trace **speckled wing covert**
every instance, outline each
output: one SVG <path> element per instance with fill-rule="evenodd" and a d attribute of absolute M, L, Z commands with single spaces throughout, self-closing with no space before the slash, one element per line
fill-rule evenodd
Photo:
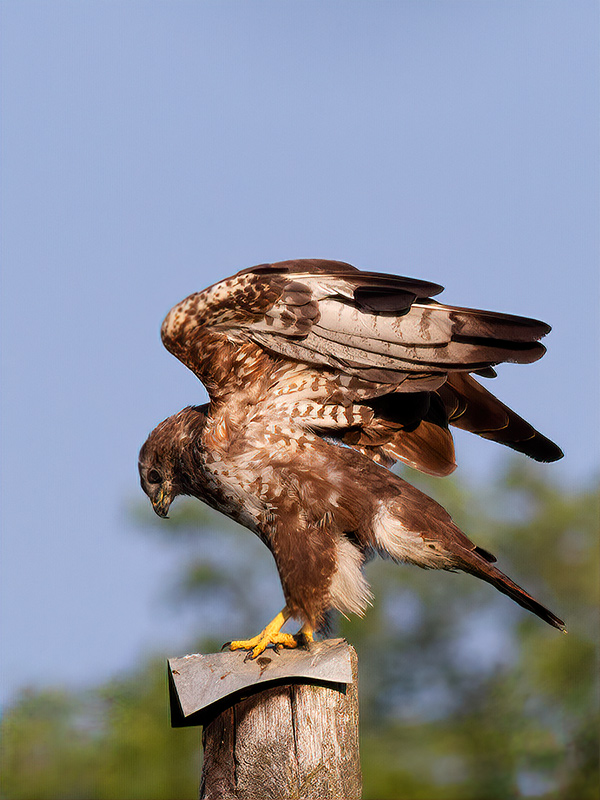
<path fill-rule="evenodd" d="M 241 391 L 248 402 L 262 403 L 266 412 L 288 413 L 297 425 L 338 439 L 387 467 L 397 459 L 433 475 L 448 475 L 455 467 L 453 440 L 448 425 L 459 427 L 511 447 L 539 461 L 555 461 L 563 455 L 559 448 L 481 386 L 472 374 L 494 377 L 493 366 L 503 362 L 530 363 L 540 358 L 546 350 L 539 341 L 551 328 L 541 321 L 500 313 L 443 305 L 432 299 L 443 287 L 420 280 L 362 271 L 342 262 L 319 260 L 294 260 L 252 267 L 187 298 L 172 309 L 163 323 L 162 336 L 165 346 L 204 382 L 214 403 Z"/>

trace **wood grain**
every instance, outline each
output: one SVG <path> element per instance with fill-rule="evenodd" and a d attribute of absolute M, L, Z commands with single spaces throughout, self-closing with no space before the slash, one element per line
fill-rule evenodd
<path fill-rule="evenodd" d="M 204 760 L 200 794 L 201 800 L 221 800 L 228 798 L 243 800 L 358 800 L 361 795 L 361 778 L 358 741 L 357 657 L 350 646 L 353 672 L 353 684 L 324 684 L 295 681 L 257 691 L 221 712 L 205 725 L 203 734 Z"/>

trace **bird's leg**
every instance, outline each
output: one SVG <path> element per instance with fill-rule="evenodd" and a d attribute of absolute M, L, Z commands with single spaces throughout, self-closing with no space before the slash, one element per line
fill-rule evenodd
<path fill-rule="evenodd" d="M 231 641 L 228 646 L 232 650 L 241 649 L 252 650 L 251 658 L 255 658 L 259 655 L 271 644 L 292 648 L 297 647 L 298 643 L 296 638 L 291 634 L 280 632 L 282 627 L 292 614 L 286 605 L 283 610 L 268 624 L 260 634 L 248 640 Z"/>
<path fill-rule="evenodd" d="M 296 639 L 300 640 L 307 648 L 314 640 L 314 630 L 312 626 L 307 622 L 305 622 L 300 630 L 296 635 Z"/>

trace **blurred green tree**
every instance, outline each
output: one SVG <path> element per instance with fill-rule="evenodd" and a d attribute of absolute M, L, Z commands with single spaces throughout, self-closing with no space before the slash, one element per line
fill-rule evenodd
<path fill-rule="evenodd" d="M 572 491 L 550 481 L 538 466 L 516 461 L 486 490 L 450 480 L 438 481 L 411 474 L 410 479 L 442 502 L 475 541 L 498 555 L 500 567 L 565 619 L 570 632 L 566 637 L 525 612 L 488 585 L 464 575 L 432 573 L 376 560 L 366 568 L 377 598 L 364 620 L 339 620 L 339 631 L 358 649 L 360 666 L 362 760 L 365 798 L 417 800 L 489 800 L 525 797 L 567 800 L 596 798 L 599 786 L 597 651 L 598 611 L 598 491 Z M 7 800 L 97 800 L 192 798 L 198 793 L 199 730 L 169 729 L 163 661 L 143 665 L 137 673 L 91 691 L 71 695 L 49 690 L 24 693 L 4 715 L 1 797 Z M 140 524 L 177 540 L 183 552 L 181 577 L 174 595 L 198 608 L 200 638 L 190 649 L 215 650 L 226 639 L 255 633 L 283 602 L 274 567 L 266 547 L 231 522 L 192 501 L 175 505 L 170 522 L 158 521 L 144 508 L 136 511 Z"/>

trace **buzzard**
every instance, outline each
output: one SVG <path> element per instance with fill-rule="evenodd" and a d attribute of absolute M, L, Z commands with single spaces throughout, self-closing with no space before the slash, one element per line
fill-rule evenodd
<path fill-rule="evenodd" d="M 254 266 L 188 297 L 171 310 L 162 324 L 162 340 L 167 349 L 195 373 L 209 391 L 209 404 L 188 407 L 156 426 L 141 449 L 139 460 L 140 482 L 158 516 L 165 517 L 175 496 L 192 495 L 255 532 L 273 553 L 285 596 L 285 608 L 255 638 L 229 643 L 232 649 L 248 649 L 255 658 L 270 644 L 294 647 L 300 640 L 309 641 L 329 610 L 362 615 L 372 596 L 361 567 L 374 554 L 426 568 L 466 572 L 486 581 L 555 628 L 564 630 L 564 623 L 494 566 L 495 556 L 470 541 L 440 505 L 389 470 L 397 460 L 437 477 L 448 475 L 456 468 L 451 426 L 471 431 L 546 463 L 562 458 L 561 449 L 486 390 L 474 376 L 495 377 L 494 366 L 502 362 L 532 363 L 546 352 L 539 340 L 551 327 L 534 319 L 442 304 L 431 298 L 443 288 L 421 280 L 363 271 L 343 262 L 305 259 Z M 290 616 L 303 622 L 297 637 L 280 631 Z"/>

